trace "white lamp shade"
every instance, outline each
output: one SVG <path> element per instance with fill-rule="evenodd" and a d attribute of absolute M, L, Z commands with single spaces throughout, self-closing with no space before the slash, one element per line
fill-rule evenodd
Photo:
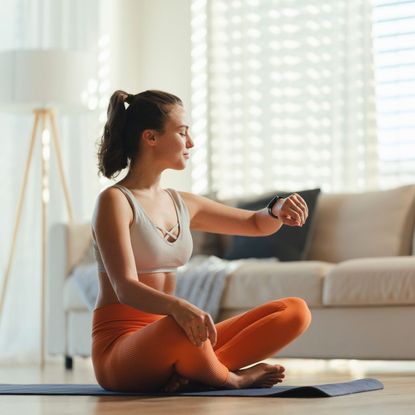
<path fill-rule="evenodd" d="M 88 84 L 96 75 L 96 60 L 95 55 L 87 52 L 81 51 L 50 49 L 20 49 L 0 52 L 0 106 L 3 110 L 18 111 L 32 110 L 36 108 L 57 108 L 61 110 L 74 111 L 85 109 L 87 104 Z"/>

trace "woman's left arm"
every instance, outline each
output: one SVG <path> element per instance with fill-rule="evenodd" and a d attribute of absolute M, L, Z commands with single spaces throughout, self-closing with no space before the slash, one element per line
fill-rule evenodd
<path fill-rule="evenodd" d="M 264 236 L 272 234 L 279 230 L 283 224 L 291 226 L 302 226 L 308 215 L 308 210 L 305 201 L 297 194 L 290 195 L 289 197 L 280 199 L 273 207 L 272 211 L 279 219 L 270 216 L 266 207 L 258 211 L 254 211 L 232 207 L 215 201 L 200 195 L 194 194 L 189 192 L 179 191 L 189 211 L 190 219 L 190 228 L 196 230 L 213 233 L 246 236 Z"/>

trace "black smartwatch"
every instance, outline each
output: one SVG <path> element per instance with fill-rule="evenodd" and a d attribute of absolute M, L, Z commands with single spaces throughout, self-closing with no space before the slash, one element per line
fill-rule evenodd
<path fill-rule="evenodd" d="M 269 215 L 277 219 L 279 219 L 280 218 L 272 213 L 272 208 L 278 200 L 284 198 L 282 197 L 277 195 L 268 203 L 267 207 Z"/>

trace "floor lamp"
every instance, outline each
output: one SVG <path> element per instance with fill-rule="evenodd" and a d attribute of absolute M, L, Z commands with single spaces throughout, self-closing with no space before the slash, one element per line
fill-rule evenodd
<path fill-rule="evenodd" d="M 4 110 L 19 112 L 30 110 L 34 112 L 34 120 L 29 147 L 19 194 L 17 209 L 10 251 L 0 294 L 0 318 L 3 314 L 3 308 L 7 292 L 7 286 L 12 267 L 15 251 L 16 241 L 20 224 L 23 204 L 26 191 L 30 167 L 38 136 L 41 140 L 41 289 L 41 304 L 40 365 L 43 370 L 45 359 L 45 304 L 48 221 L 49 186 L 49 163 L 50 147 L 49 136 L 54 147 L 60 181 L 64 194 L 69 223 L 74 218 L 72 203 L 64 171 L 61 148 L 56 119 L 56 110 L 73 113 L 85 110 L 85 93 L 95 65 L 93 56 L 87 52 L 50 49 L 28 49 L 0 52 L 0 107 Z"/>

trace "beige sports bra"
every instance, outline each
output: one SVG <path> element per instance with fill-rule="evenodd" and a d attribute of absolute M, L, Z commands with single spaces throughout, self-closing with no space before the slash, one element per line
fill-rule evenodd
<path fill-rule="evenodd" d="M 160 232 L 161 228 L 156 226 L 150 219 L 130 190 L 122 185 L 112 185 L 124 193 L 132 208 L 134 216 L 132 224 L 130 228 L 130 237 L 136 265 L 137 273 L 175 272 L 178 267 L 185 264 L 190 259 L 193 249 L 193 242 L 190 227 L 189 212 L 187 207 L 179 193 L 173 189 L 165 189 L 172 199 L 175 207 L 178 222 L 170 231 L 164 230 L 167 233 L 164 235 Z M 93 238 L 93 244 L 96 258 L 98 265 L 98 271 L 107 272 L 95 240 Z M 177 227 L 180 229 L 176 240 L 168 242 L 167 238 L 176 236 L 171 232 Z"/>

